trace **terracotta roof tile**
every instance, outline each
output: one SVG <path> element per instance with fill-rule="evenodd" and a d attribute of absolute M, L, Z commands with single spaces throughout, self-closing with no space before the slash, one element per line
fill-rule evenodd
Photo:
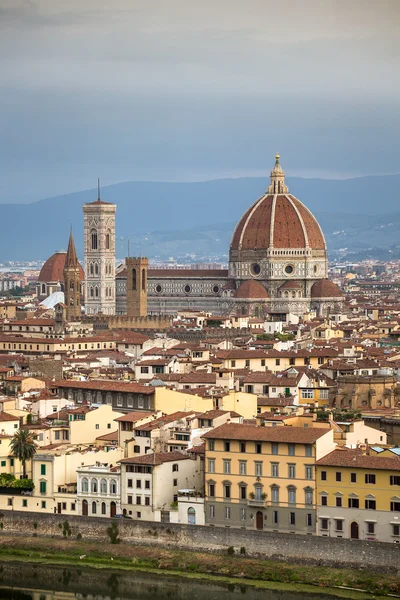
<path fill-rule="evenodd" d="M 330 430 L 325 429 L 309 428 L 287 426 L 283 427 L 263 427 L 248 425 L 228 423 L 216 428 L 201 437 L 211 439 L 218 439 L 252 441 L 261 441 L 310 444 L 315 442 Z"/>
<path fill-rule="evenodd" d="M 121 460 L 117 463 L 124 464 L 133 464 L 152 465 L 156 466 L 162 464 L 166 462 L 173 462 L 181 460 L 191 460 L 191 457 L 186 454 L 176 451 L 172 451 L 174 452 L 156 453 L 148 454 L 140 456 L 127 458 Z"/>
<path fill-rule="evenodd" d="M 319 466 L 331 466 L 355 468 L 391 470 L 400 471 L 400 458 L 396 456 L 390 457 L 385 457 L 373 456 L 365 454 L 359 449 L 345 449 L 340 448 L 335 450 L 315 463 Z"/>

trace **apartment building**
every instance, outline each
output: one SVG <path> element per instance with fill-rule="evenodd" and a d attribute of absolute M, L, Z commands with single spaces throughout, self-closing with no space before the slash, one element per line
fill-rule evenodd
<path fill-rule="evenodd" d="M 201 459 L 197 454 L 190 455 L 175 451 L 163 453 L 158 452 L 124 459 L 119 461 L 121 468 L 121 506 L 128 516 L 137 519 L 149 521 L 178 522 L 178 494 L 180 489 L 189 489 L 201 491 L 203 487 L 203 472 Z"/>
<path fill-rule="evenodd" d="M 383 542 L 400 542 L 400 458 L 399 454 L 384 452 L 384 456 L 378 454 L 374 456 L 361 449 L 338 448 L 316 462 L 317 493 L 317 534 L 323 536 L 375 540 Z"/>
<path fill-rule="evenodd" d="M 203 436 L 206 442 L 205 459 L 205 498 L 206 524 L 252 529 L 314 534 L 316 530 L 315 480 L 315 461 L 334 450 L 333 430 L 325 428 L 284 427 L 264 427 L 229 423 L 216 428 Z"/>

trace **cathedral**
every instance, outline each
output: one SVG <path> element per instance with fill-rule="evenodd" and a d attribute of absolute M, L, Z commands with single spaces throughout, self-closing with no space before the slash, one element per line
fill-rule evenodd
<path fill-rule="evenodd" d="M 284 315 L 290 313 L 300 316 L 311 311 L 324 315 L 341 309 L 343 295 L 339 287 L 328 279 L 328 264 L 325 238 L 316 219 L 304 204 L 290 193 L 285 182 L 285 175 L 277 155 L 266 192 L 245 211 L 234 230 L 230 244 L 228 269 L 219 270 L 165 269 L 150 269 L 147 258 L 128 257 L 124 266 L 115 272 L 115 221 L 116 205 L 102 201 L 99 192 L 97 201 L 83 205 L 84 219 L 84 268 L 85 314 L 122 315 L 144 317 L 148 314 L 172 314 L 182 310 L 203 311 L 221 315 L 235 314 L 282 319 Z"/>

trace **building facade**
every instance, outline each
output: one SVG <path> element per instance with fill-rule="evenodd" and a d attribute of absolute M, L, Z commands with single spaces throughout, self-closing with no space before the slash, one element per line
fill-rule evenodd
<path fill-rule="evenodd" d="M 203 435 L 206 442 L 205 467 L 205 517 L 207 525 L 310 534 L 316 534 L 315 473 L 315 463 L 318 458 L 334 449 L 333 430 L 297 427 L 256 427 L 251 425 L 233 424 L 225 424 Z"/>
<path fill-rule="evenodd" d="M 355 449 L 339 448 L 317 461 L 317 492 L 318 514 L 317 527 L 318 535 L 329 537 L 340 537 L 350 539 L 361 539 L 400 543 L 400 455 L 395 452 L 399 449 L 389 450 L 378 448 L 366 449 Z"/>

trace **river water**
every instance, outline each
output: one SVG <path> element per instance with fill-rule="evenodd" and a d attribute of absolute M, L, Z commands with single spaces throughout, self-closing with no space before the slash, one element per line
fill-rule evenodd
<path fill-rule="evenodd" d="M 209 583 L 175 578 L 168 576 L 135 572 L 98 570 L 89 568 L 47 566 L 42 564 L 16 563 L 0 563 L 0 600 L 7 600 L 206 600 L 302 600 L 306 598 L 316 600 L 326 599 L 327 595 L 319 592 L 313 593 L 291 591 L 261 590 L 245 586 Z"/>

